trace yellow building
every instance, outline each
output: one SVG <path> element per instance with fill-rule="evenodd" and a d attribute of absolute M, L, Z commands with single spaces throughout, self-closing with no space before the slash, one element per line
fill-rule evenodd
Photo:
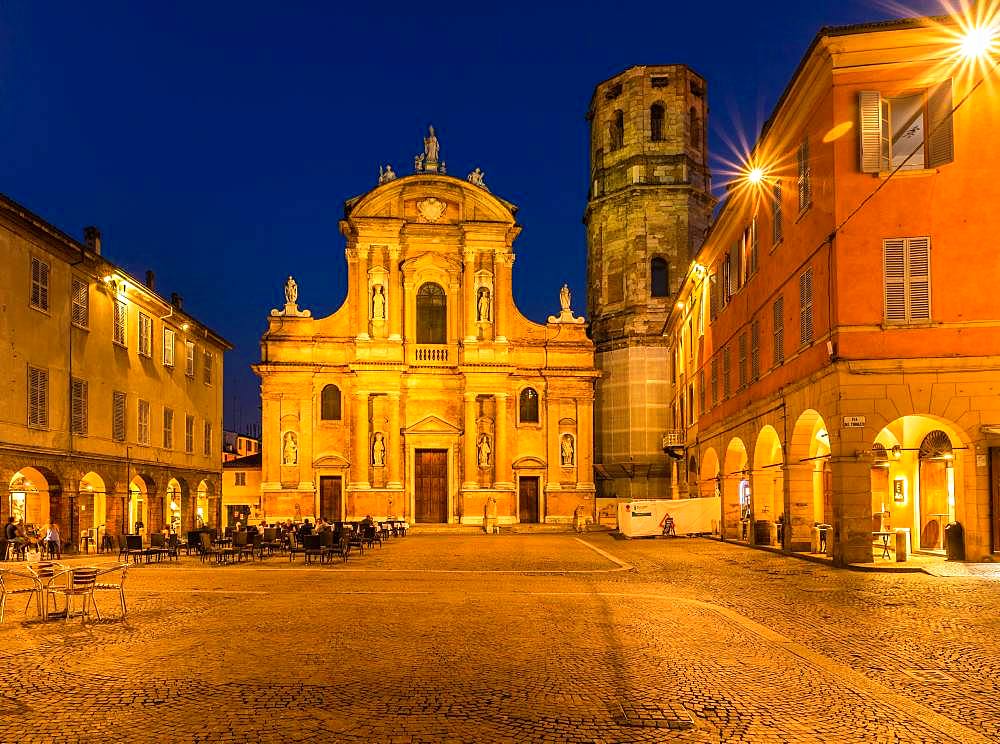
<path fill-rule="evenodd" d="M 131 532 L 139 521 L 146 533 L 171 523 L 182 530 L 200 520 L 218 523 L 220 485 L 223 353 L 231 347 L 225 340 L 183 311 L 179 295 L 166 300 L 154 291 L 152 273 L 141 283 L 102 257 L 99 231 L 88 227 L 82 244 L 3 196 L 0 200 L 0 348 L 0 514 L 4 523 L 9 515 L 38 527 L 57 520 L 64 539 L 77 545 L 85 534 Z"/>
<path fill-rule="evenodd" d="M 262 515 L 260 510 L 261 494 L 261 452 L 254 454 L 226 460 L 223 464 L 222 479 L 222 527 L 230 527 L 238 520 L 244 525 L 255 522 L 252 518 L 261 519 Z"/>
<path fill-rule="evenodd" d="M 573 317 L 568 288 L 560 294 L 562 311 L 543 325 L 526 320 L 514 306 L 511 284 L 514 241 L 520 231 L 514 205 L 489 193 L 478 168 L 464 180 L 445 175 L 432 129 L 412 176 L 397 178 L 389 169 L 374 190 L 346 202 L 341 230 L 347 241 L 348 298 L 330 317 L 315 318 L 297 306 L 298 291 L 293 278 L 286 284 L 284 309 L 272 311 L 261 345 L 262 359 L 255 369 L 262 379 L 263 417 L 262 508 L 267 520 L 323 516 L 329 519 L 392 516 L 430 523 L 481 523 L 485 510 L 495 507 L 500 522 L 569 522 L 579 506 L 593 514 L 592 423 L 595 353 L 582 319 Z"/>

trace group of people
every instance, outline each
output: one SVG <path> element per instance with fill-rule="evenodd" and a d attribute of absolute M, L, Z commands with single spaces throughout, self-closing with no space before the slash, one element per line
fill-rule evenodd
<path fill-rule="evenodd" d="M 4 539 L 16 552 L 20 549 L 25 551 L 29 548 L 33 548 L 40 553 L 61 557 L 63 545 L 58 523 L 53 521 L 42 531 L 36 532 L 25 525 L 23 520 L 17 521 L 14 516 L 9 516 L 4 529 Z"/>

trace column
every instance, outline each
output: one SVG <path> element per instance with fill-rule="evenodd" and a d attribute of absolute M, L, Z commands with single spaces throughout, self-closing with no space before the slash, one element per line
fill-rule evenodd
<path fill-rule="evenodd" d="M 511 462 L 511 455 L 508 444 L 508 394 L 504 392 L 495 394 L 496 402 L 496 414 L 495 431 L 496 435 L 495 458 L 495 488 L 500 489 L 513 489 Z"/>
<path fill-rule="evenodd" d="M 353 438 L 354 452 L 351 465 L 351 484 L 354 489 L 366 489 L 370 487 L 368 480 L 369 448 L 368 391 L 355 391 L 354 395 Z"/>
<path fill-rule="evenodd" d="M 827 537 L 833 540 L 833 556 L 835 565 L 845 566 L 851 563 L 869 563 L 873 561 L 871 478 L 869 462 L 847 455 L 831 460 L 832 473 L 833 535 Z"/>
<path fill-rule="evenodd" d="M 360 296 L 360 274 L 358 252 L 357 248 L 349 246 L 345 251 L 346 258 L 348 263 L 348 296 L 350 304 L 349 312 L 350 326 L 355 333 L 362 327 L 362 321 L 359 317 L 363 306 Z"/>
<path fill-rule="evenodd" d="M 578 487 L 592 487 L 593 481 L 593 400 L 588 397 L 579 400 L 577 410 L 577 475 Z"/>
<path fill-rule="evenodd" d="M 813 462 L 791 463 L 785 465 L 783 489 L 784 493 L 785 534 L 784 541 L 786 549 L 792 552 L 804 552 L 810 550 L 812 538 L 814 487 L 813 483 L 815 466 Z"/>
<path fill-rule="evenodd" d="M 510 315 L 510 309 L 513 305 L 511 279 L 514 253 L 496 253 L 494 263 L 494 308 L 495 320 L 494 337 L 497 342 L 506 343 L 506 335 L 509 331 Z"/>
<path fill-rule="evenodd" d="M 358 340 L 371 340 L 368 332 L 370 309 L 369 282 L 368 273 L 370 266 L 371 249 L 369 245 L 358 247 L 358 266 L 357 298 L 358 302 L 357 311 L 358 315 L 357 336 Z"/>
<path fill-rule="evenodd" d="M 464 403 L 464 441 L 463 445 L 464 459 L 464 481 L 462 486 L 463 490 L 478 488 L 478 471 L 476 413 L 476 393 L 466 392 Z"/>
<path fill-rule="evenodd" d="M 389 404 L 389 427 L 387 447 L 387 453 L 389 477 L 387 487 L 391 489 L 402 489 L 401 474 L 401 465 L 404 454 L 402 444 L 400 420 L 401 397 L 399 392 L 388 392 Z"/>
<path fill-rule="evenodd" d="M 400 250 L 396 245 L 388 248 L 389 265 L 389 287 L 388 291 L 389 321 L 390 325 L 389 336 L 390 341 L 401 341 L 402 314 L 403 304 L 403 293 L 399 270 Z"/>
<path fill-rule="evenodd" d="M 475 284 L 475 266 L 476 250 L 466 247 L 463 251 L 464 262 L 463 281 L 463 306 L 462 317 L 464 321 L 464 332 L 465 342 L 477 340 Z"/>

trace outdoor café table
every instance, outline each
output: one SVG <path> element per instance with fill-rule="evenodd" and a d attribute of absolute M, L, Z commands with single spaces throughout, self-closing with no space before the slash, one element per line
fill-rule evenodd
<path fill-rule="evenodd" d="M 882 558 L 889 558 L 889 542 L 890 538 L 895 533 L 887 531 L 872 531 L 873 537 L 880 538 L 882 545 Z"/>

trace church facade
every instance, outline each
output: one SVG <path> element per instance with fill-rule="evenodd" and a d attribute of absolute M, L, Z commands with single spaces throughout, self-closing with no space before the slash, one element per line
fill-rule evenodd
<path fill-rule="evenodd" d="M 316 318 L 298 307 L 298 288 L 291 276 L 285 287 L 285 308 L 273 310 L 261 344 L 261 362 L 254 367 L 262 382 L 263 445 L 261 510 L 267 519 L 394 517 L 416 522 L 482 524 L 484 513 L 496 511 L 499 523 L 571 521 L 580 506 L 587 515 L 594 515 L 593 445 L 594 349 L 582 318 L 573 317 L 567 287 L 560 294 L 561 311 L 542 325 L 524 318 L 514 304 L 511 286 L 517 207 L 489 192 L 478 168 L 465 179 L 445 175 L 433 129 L 411 175 L 399 178 L 388 168 L 373 191 L 347 201 L 340 229 L 346 240 L 348 295 L 341 308 L 328 317 Z"/>

